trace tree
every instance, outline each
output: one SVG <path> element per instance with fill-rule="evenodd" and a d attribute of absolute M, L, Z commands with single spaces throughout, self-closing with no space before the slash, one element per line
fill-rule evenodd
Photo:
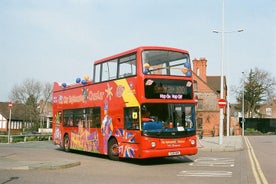
<path fill-rule="evenodd" d="M 26 115 L 25 120 L 29 120 L 28 121 L 37 123 L 39 119 L 39 114 L 43 112 L 45 107 L 47 103 L 51 100 L 52 88 L 51 84 L 49 82 L 43 83 L 34 79 L 26 79 L 20 85 L 16 85 L 12 88 L 10 96 L 10 100 L 16 103 L 20 103 L 25 105 L 26 111 Z M 39 103 L 42 99 L 43 103 Z"/>
<path fill-rule="evenodd" d="M 257 68 L 253 69 L 255 70 L 251 69 L 247 77 L 241 79 L 241 85 L 236 92 L 237 96 L 236 97 L 237 100 L 240 104 L 240 110 L 242 107 L 243 91 L 244 89 L 244 108 L 245 116 L 250 118 L 254 117 L 258 114 L 258 110 L 262 104 L 267 104 L 271 103 L 274 96 L 275 96 L 274 92 L 275 84 L 276 86 L 275 78 L 271 77 L 271 75 L 267 72 L 263 70 Z"/>
<path fill-rule="evenodd" d="M 12 88 L 10 98 L 13 101 L 19 103 L 26 104 L 27 101 L 31 94 L 37 103 L 39 98 L 40 98 L 42 89 L 42 83 L 33 79 L 25 79 L 21 85 L 16 85 Z"/>
<path fill-rule="evenodd" d="M 39 114 L 37 106 L 38 106 L 38 105 L 35 99 L 34 95 L 30 95 L 26 102 L 25 106 L 26 108 L 27 114 L 26 112 L 28 120 L 31 122 L 37 122 L 39 118 Z"/>

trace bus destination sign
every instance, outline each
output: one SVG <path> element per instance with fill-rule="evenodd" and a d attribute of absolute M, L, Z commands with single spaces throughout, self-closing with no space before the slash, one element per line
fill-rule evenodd
<path fill-rule="evenodd" d="M 192 83 L 191 81 L 177 80 L 173 80 L 155 79 L 145 79 L 144 83 L 145 89 L 145 94 L 146 98 L 151 99 L 176 99 L 174 100 L 181 99 L 192 99 Z"/>

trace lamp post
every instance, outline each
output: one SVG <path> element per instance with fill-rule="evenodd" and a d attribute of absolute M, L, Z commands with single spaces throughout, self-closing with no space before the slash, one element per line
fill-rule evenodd
<path fill-rule="evenodd" d="M 222 52 L 221 60 L 222 64 L 224 61 L 224 34 L 227 33 L 237 33 L 242 32 L 245 30 L 243 29 L 237 29 L 239 30 L 227 31 L 222 31 L 214 30 L 211 32 L 216 33 L 221 33 L 222 35 L 222 44 L 221 49 L 222 49 L 221 53 Z M 226 133 L 227 131 L 227 136 L 229 136 L 230 128 L 230 110 L 229 95 L 227 91 L 226 102 L 227 100 L 227 107 L 226 105 L 227 111 L 226 109 L 227 113 L 227 126 Z M 222 70 L 221 75 L 222 78 L 221 87 L 223 87 L 223 68 L 221 69 Z M 223 89 L 221 89 L 222 93 L 221 91 L 220 97 L 222 100 L 223 96 Z M 223 67 L 223 64 L 222 65 L 221 63 L 222 67 Z M 227 81 L 226 82 L 227 84 Z M 227 85 L 228 87 L 228 84 Z M 222 115 L 223 117 L 223 114 Z"/>
<path fill-rule="evenodd" d="M 9 111 L 9 115 L 8 128 L 8 143 L 10 143 L 10 137 L 11 123 L 11 115 L 12 105 L 13 107 L 12 102 L 10 102 L 8 103 Z"/>
<path fill-rule="evenodd" d="M 244 76 L 244 72 L 242 72 L 243 76 L 243 82 L 242 97 L 242 136 L 244 136 L 244 127 L 245 119 L 244 112 L 245 114 L 244 109 L 244 97 L 245 85 Z"/>
<path fill-rule="evenodd" d="M 224 37 L 225 33 L 240 32 L 244 31 L 242 30 L 244 29 L 240 29 L 236 31 L 225 31 L 224 28 L 224 0 L 222 0 L 222 29 L 221 31 L 215 30 L 212 31 L 215 33 L 221 33 L 221 71 L 220 88 L 220 99 L 223 99 L 224 97 L 224 77 L 223 79 L 224 73 Z M 220 114 L 219 131 L 219 145 L 223 144 L 223 120 L 224 118 L 223 109 L 224 108 L 220 107 Z M 227 127 L 227 133 L 229 130 L 229 125 Z M 229 105 L 227 105 L 227 108 L 229 108 Z M 227 103 L 228 104 L 229 104 L 228 100 Z M 229 119 L 227 122 L 229 123 Z M 226 134 L 229 135 L 229 133 Z"/>

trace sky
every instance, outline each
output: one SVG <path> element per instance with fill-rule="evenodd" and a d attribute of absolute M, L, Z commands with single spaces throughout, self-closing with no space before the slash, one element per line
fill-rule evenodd
<path fill-rule="evenodd" d="M 27 79 L 33 79 L 43 82 L 59 82 L 74 83 L 76 78 L 88 75 L 92 78 L 93 61 L 141 46 L 153 45 L 173 47 L 188 50 L 190 54 L 191 60 L 203 57 L 207 59 L 207 76 L 219 76 L 221 72 L 221 33 L 212 33 L 214 29 L 222 31 L 222 0 L 88 0 L 0 0 L 0 101 L 9 101 L 9 96 L 12 88 Z M 242 72 L 247 73 L 256 67 L 270 73 L 272 77 L 276 77 L 276 0 L 224 0 L 224 29 L 225 33 L 224 52 L 224 72 L 227 76 L 228 87 L 239 86 L 242 78 Z M 234 95 L 230 90 L 230 100 L 235 100 Z M 244 32 L 234 32 L 242 28 Z"/>

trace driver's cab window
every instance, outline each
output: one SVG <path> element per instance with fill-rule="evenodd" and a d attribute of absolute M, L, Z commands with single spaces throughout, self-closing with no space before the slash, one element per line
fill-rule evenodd
<path fill-rule="evenodd" d="M 125 108 L 124 109 L 124 128 L 127 129 L 138 130 L 139 128 L 139 118 L 138 120 L 139 114 L 139 108 L 137 107 L 127 107 Z"/>

